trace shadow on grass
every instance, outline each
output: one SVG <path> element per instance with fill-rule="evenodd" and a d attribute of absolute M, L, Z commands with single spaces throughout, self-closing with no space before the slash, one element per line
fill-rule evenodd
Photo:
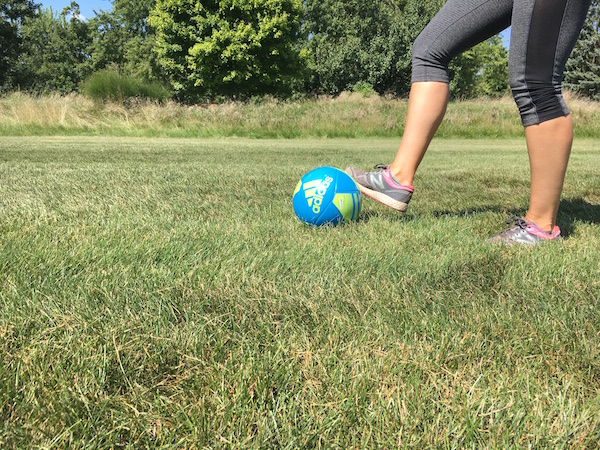
<path fill-rule="evenodd" d="M 563 236 L 567 237 L 574 232 L 576 226 L 574 222 L 582 222 L 590 224 L 600 224 L 600 204 L 592 204 L 581 198 L 575 198 L 573 199 L 565 199 L 561 201 L 559 213 L 557 220 Z M 507 217 L 523 215 L 527 209 L 526 207 L 517 209 L 507 209 L 497 206 L 484 206 L 474 208 L 458 210 L 433 211 L 433 217 L 466 217 L 489 213 L 505 214 Z M 383 217 L 391 221 L 400 222 L 407 222 L 414 220 L 415 216 L 410 214 L 391 214 L 387 211 L 370 210 L 366 210 L 361 213 L 361 221 L 366 222 L 373 218 Z"/>
<path fill-rule="evenodd" d="M 448 217 L 468 217 L 488 213 L 502 213 L 507 215 L 507 217 L 522 214 L 523 210 L 514 209 L 510 210 L 496 206 L 482 206 L 473 208 L 456 210 L 448 210 L 428 212 L 422 213 L 426 215 L 432 214 L 435 218 Z M 392 222 L 408 222 L 416 219 L 421 214 L 397 213 L 391 210 L 363 210 L 361 213 L 361 221 L 367 222 L 371 219 L 376 218 L 384 218 Z"/>
<path fill-rule="evenodd" d="M 568 236 L 574 232 L 576 226 L 575 222 L 579 221 L 589 224 L 600 224 L 600 204 L 592 204 L 581 198 L 574 198 L 561 201 L 558 218 L 557 220 L 563 235 Z"/>
<path fill-rule="evenodd" d="M 362 209 L 360 215 L 360 222 L 366 223 L 375 218 L 383 218 L 391 222 L 408 222 L 414 219 L 414 215 L 403 213 L 397 213 L 392 210 L 382 210 Z"/>

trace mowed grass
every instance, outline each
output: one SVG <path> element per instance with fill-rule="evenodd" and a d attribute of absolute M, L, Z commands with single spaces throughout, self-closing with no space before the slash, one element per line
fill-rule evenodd
<path fill-rule="evenodd" d="M 393 158 L 398 140 L 206 140 L 27 137 L 0 140 L 0 448 L 598 448 L 600 444 L 600 175 L 598 141 L 576 141 L 567 178 L 559 223 L 567 237 L 562 243 L 534 248 L 510 248 L 487 245 L 484 240 L 501 229 L 507 216 L 524 213 L 528 199 L 528 162 L 523 140 L 438 140 L 433 143 L 415 183 L 417 190 L 407 215 L 399 215 L 365 199 L 360 222 L 336 228 L 314 229 L 300 224 L 293 216 L 290 197 L 300 176 L 318 165 L 367 167 Z"/>

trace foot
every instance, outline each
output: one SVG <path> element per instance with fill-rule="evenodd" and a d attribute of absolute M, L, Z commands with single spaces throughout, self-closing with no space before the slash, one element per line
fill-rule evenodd
<path fill-rule="evenodd" d="M 558 241 L 560 238 L 560 230 L 558 226 L 555 226 L 554 230 L 550 233 L 543 231 L 534 223 L 518 217 L 513 217 L 507 220 L 507 224 L 514 222 L 514 226 L 497 234 L 488 240 L 488 242 L 498 242 L 510 246 L 515 244 L 534 245 L 539 245 L 549 241 Z"/>
<path fill-rule="evenodd" d="M 345 170 L 356 182 L 360 191 L 367 196 L 393 209 L 401 212 L 405 212 L 414 191 L 414 187 L 402 185 L 396 182 L 393 178 L 390 172 L 389 166 L 381 165 L 376 165 L 374 169 L 381 169 L 370 172 L 364 172 L 353 167 L 349 167 Z"/>

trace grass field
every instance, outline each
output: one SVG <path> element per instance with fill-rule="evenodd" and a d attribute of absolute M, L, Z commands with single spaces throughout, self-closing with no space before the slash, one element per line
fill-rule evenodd
<path fill-rule="evenodd" d="M 400 216 L 365 199 L 360 222 L 337 228 L 311 229 L 294 220 L 290 198 L 299 177 L 317 165 L 366 167 L 391 160 L 398 140 L 196 140 L 89 137 L 5 137 L 0 140 L 0 448 L 596 448 L 600 447 L 600 159 L 597 140 L 577 140 L 566 181 L 559 223 L 567 238 L 561 243 L 529 249 L 485 245 L 484 240 L 502 228 L 506 217 L 524 212 L 528 199 L 528 165 L 523 140 L 435 140 L 423 163 L 408 215 Z"/>

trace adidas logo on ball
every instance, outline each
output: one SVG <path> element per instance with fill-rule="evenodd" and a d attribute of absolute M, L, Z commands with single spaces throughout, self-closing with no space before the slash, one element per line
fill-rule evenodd
<path fill-rule="evenodd" d="M 319 213 L 321 209 L 322 201 L 330 185 L 333 181 L 333 178 L 327 177 L 323 180 L 316 180 L 305 183 L 303 187 L 305 193 L 305 197 L 308 201 L 308 204 L 312 209 L 315 214 Z"/>
<path fill-rule="evenodd" d="M 362 201 L 361 194 L 354 180 L 344 172 L 332 167 L 324 166 L 313 170 L 304 175 L 297 185 L 293 197 L 293 206 L 295 214 L 299 220 L 310 225 L 319 226 L 327 224 L 332 225 L 353 221 L 358 218 Z"/>

